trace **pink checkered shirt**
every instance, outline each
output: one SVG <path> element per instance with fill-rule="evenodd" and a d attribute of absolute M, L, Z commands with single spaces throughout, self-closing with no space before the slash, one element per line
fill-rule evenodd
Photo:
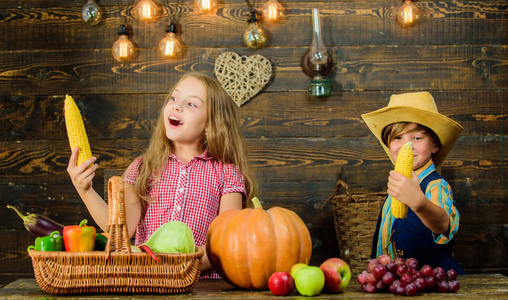
<path fill-rule="evenodd" d="M 153 202 L 148 204 L 145 216 L 140 222 L 137 228 L 135 240 L 135 245 L 139 245 L 147 241 L 155 230 L 167 222 L 176 220 L 184 222 L 193 232 L 196 245 L 201 246 L 205 244 L 208 229 L 214 218 L 218 215 L 220 200 L 222 195 L 236 192 L 246 194 L 244 177 L 234 165 L 222 163 L 208 156 L 206 150 L 201 155 L 195 157 L 186 165 L 176 156 L 172 154 L 166 167 L 162 172 L 160 180 L 149 185 L 148 193 Z M 125 182 L 134 185 L 139 174 L 142 158 L 137 158 L 131 163 L 125 174 Z M 216 272 L 202 273 L 202 278 L 220 278 Z"/>

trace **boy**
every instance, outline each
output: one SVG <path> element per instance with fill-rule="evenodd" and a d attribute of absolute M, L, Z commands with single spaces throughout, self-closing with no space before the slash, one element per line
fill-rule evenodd
<path fill-rule="evenodd" d="M 464 272 L 452 256 L 453 246 L 453 238 L 459 227 L 459 216 L 451 188 L 441 175 L 435 170 L 444 160 L 463 130 L 461 125 L 438 112 L 434 99 L 428 92 L 418 92 L 391 96 L 388 106 L 361 116 L 379 141 L 391 160 L 395 162 L 400 148 L 407 142 L 411 141 L 413 146 L 413 178 L 410 179 L 395 171 L 390 172 L 388 183 L 388 196 L 380 213 L 373 239 L 372 258 L 385 254 L 406 258 L 415 257 L 422 266 L 428 264 L 434 268 L 441 267 L 446 270 L 455 269 L 459 274 Z M 407 218 L 397 219 L 392 216 L 390 208 L 391 196 L 409 206 Z"/>

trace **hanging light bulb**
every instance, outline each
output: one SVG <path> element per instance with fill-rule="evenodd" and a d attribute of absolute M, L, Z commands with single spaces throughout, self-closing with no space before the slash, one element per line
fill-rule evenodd
<path fill-rule="evenodd" d="M 420 18 L 420 11 L 416 5 L 411 1 L 413 0 L 403 0 L 404 4 L 398 9 L 396 16 L 398 23 L 403 27 L 411 27 L 415 25 Z"/>
<path fill-rule="evenodd" d="M 114 44 L 112 48 L 112 52 L 114 57 L 117 61 L 123 62 L 128 61 L 134 58 L 136 54 L 136 50 L 133 43 L 128 39 L 127 29 L 125 24 L 120 26 L 118 34 L 119 38 Z"/>
<path fill-rule="evenodd" d="M 161 8 L 155 3 L 151 0 L 140 0 L 134 9 L 134 15 L 141 20 L 147 22 L 151 22 L 155 20 L 160 14 L 161 12 Z"/>
<path fill-rule="evenodd" d="M 261 47 L 265 45 L 266 40 L 266 36 L 264 32 L 258 25 L 258 21 L 255 11 L 251 11 L 251 16 L 249 20 L 248 19 L 249 24 L 248 29 L 244 33 L 243 38 L 245 45 L 251 48 L 256 49 Z"/>
<path fill-rule="evenodd" d="M 327 96 L 331 95 L 332 83 L 324 77 L 330 72 L 333 63 L 331 57 L 328 53 L 324 44 L 321 31 L 319 12 L 319 9 L 313 9 L 313 40 L 310 48 L 304 55 L 301 60 L 301 65 L 304 73 L 313 78 L 309 86 L 309 92 L 311 96 Z"/>
<path fill-rule="evenodd" d="M 102 17 L 102 11 L 99 5 L 93 0 L 88 0 L 88 2 L 83 6 L 82 11 L 82 19 L 83 19 L 85 23 L 87 23 L 91 25 L 96 25 L 101 21 Z"/>
<path fill-rule="evenodd" d="M 268 0 L 270 1 L 266 2 L 262 9 L 265 20 L 266 20 L 271 23 L 276 23 L 280 21 L 283 16 L 283 6 L 276 0 Z"/>
<path fill-rule="evenodd" d="M 217 7 L 217 1 L 215 0 L 195 0 L 195 5 L 197 9 L 197 11 L 201 13 L 202 14 L 212 14 L 216 11 Z"/>
<path fill-rule="evenodd" d="M 169 25 L 167 31 L 166 29 L 166 34 L 165 38 L 163 38 L 159 44 L 159 49 L 162 55 L 167 58 L 175 58 L 179 56 L 182 52 L 182 45 L 176 37 L 176 24 L 172 22 Z"/>

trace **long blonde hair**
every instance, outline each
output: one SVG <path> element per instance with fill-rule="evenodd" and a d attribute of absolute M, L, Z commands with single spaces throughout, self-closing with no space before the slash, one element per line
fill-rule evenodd
<path fill-rule="evenodd" d="M 207 132 L 203 135 L 202 150 L 207 149 L 208 155 L 221 162 L 235 165 L 245 178 L 247 201 L 256 195 L 257 187 L 250 165 L 244 139 L 241 133 L 234 102 L 216 80 L 204 74 L 196 72 L 190 72 L 183 75 L 176 85 L 171 89 L 164 102 L 153 134 L 147 149 L 142 156 L 143 160 L 135 186 L 135 190 L 138 196 L 146 201 L 151 201 L 146 193 L 150 183 L 158 179 L 172 151 L 172 143 L 166 136 L 164 115 L 163 111 L 177 85 L 185 79 L 191 77 L 198 79 L 205 87 L 207 94 L 206 104 L 207 108 Z M 147 205 L 143 200 L 142 206 Z"/>

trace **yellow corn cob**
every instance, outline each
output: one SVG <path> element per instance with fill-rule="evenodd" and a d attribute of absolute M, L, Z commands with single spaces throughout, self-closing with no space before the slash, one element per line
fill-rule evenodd
<path fill-rule="evenodd" d="M 80 112 L 72 97 L 66 94 L 64 112 L 68 138 L 69 140 L 71 151 L 73 151 L 75 147 L 79 147 L 79 153 L 77 162 L 77 166 L 81 165 L 85 161 L 92 157 L 91 151 L 88 139 Z"/>
<path fill-rule="evenodd" d="M 412 178 L 413 165 L 413 161 L 412 142 L 407 142 L 399 151 L 396 161 L 394 170 L 400 173 L 409 178 Z M 391 197 L 391 209 L 392 215 L 396 218 L 402 219 L 406 218 L 408 209 L 407 205 L 403 204 L 393 197 Z"/>

